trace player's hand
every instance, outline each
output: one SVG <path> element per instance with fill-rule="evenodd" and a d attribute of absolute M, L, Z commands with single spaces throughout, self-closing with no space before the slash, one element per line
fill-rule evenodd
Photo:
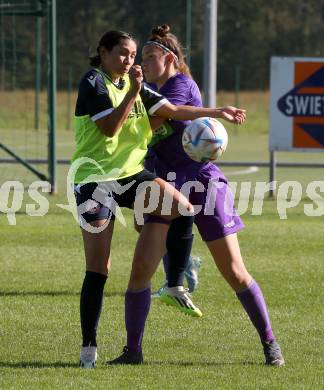
<path fill-rule="evenodd" d="M 242 124 L 246 119 L 246 110 L 237 108 L 232 106 L 227 106 L 219 109 L 220 117 L 221 118 L 229 122 L 237 124 Z"/>
<path fill-rule="evenodd" d="M 131 83 L 131 90 L 135 93 L 137 94 L 140 91 L 142 82 L 143 80 L 143 75 L 142 70 L 140 65 L 136 65 L 132 66 L 129 72 L 129 75 Z"/>

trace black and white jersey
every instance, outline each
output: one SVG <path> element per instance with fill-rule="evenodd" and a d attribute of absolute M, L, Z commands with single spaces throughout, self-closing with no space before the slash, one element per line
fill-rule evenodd
<path fill-rule="evenodd" d="M 77 101 L 76 105 L 75 116 L 82 116 L 89 115 L 93 122 L 110 114 L 115 108 L 109 96 L 109 92 L 103 75 L 94 68 L 86 73 L 80 81 Z M 145 83 L 143 83 L 140 92 L 140 96 L 145 108 L 149 115 L 153 115 L 159 108 L 168 102 L 168 100 L 152 89 Z M 125 96 L 127 92 L 124 79 L 119 83 L 121 84 L 117 85 L 111 81 L 112 88 L 116 88 L 121 91 L 125 90 Z"/>

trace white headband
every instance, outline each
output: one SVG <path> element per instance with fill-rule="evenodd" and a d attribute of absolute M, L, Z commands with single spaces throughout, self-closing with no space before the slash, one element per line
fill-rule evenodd
<path fill-rule="evenodd" d="M 161 43 L 154 41 L 151 40 L 146 42 L 146 45 L 152 45 L 152 44 L 156 45 L 165 51 L 171 54 L 175 57 L 176 60 L 178 60 L 178 56 L 171 50 Z"/>

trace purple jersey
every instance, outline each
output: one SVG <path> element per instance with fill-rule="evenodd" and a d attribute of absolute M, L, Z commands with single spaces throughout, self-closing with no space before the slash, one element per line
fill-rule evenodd
<path fill-rule="evenodd" d="M 177 183 L 181 186 L 182 183 L 188 180 L 193 180 L 202 169 L 207 169 L 212 163 L 199 163 L 192 160 L 185 152 L 182 145 L 182 135 L 184 129 L 191 121 L 168 120 L 166 126 L 172 129 L 164 138 L 162 137 L 149 149 L 147 165 L 148 169 L 154 166 L 157 173 L 160 177 L 165 178 L 168 172 L 177 172 Z M 201 94 L 195 81 L 191 78 L 181 73 L 177 73 L 176 75 L 168 79 L 158 92 L 169 100 L 173 105 L 179 105 L 202 106 Z M 150 84 L 151 87 L 157 90 L 157 85 Z M 222 175 L 221 170 L 218 174 Z"/>
<path fill-rule="evenodd" d="M 188 198 L 197 212 L 195 216 L 195 223 L 204 241 L 212 241 L 237 232 L 243 228 L 243 223 L 236 212 L 232 195 L 226 178 L 219 168 L 212 163 L 198 163 L 190 159 L 183 149 L 182 142 L 182 134 L 189 121 L 181 121 L 169 120 L 155 134 L 146 160 L 145 167 L 150 170 L 155 171 L 158 176 L 166 180 L 169 172 L 176 172 L 175 186 L 179 191 L 185 182 L 192 181 L 200 182 L 204 191 L 191 190 Z M 183 74 L 179 73 L 169 79 L 158 92 L 169 100 L 173 105 L 183 105 L 202 106 L 200 91 L 195 81 Z M 158 222 L 155 217 L 149 216 L 146 222 Z M 157 90 L 155 85 L 150 86 Z M 196 209 L 201 206 L 200 212 Z"/>

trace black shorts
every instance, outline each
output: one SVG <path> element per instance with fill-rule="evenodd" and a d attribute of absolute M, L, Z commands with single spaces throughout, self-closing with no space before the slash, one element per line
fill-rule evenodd
<path fill-rule="evenodd" d="M 80 224 L 85 221 L 87 223 L 98 220 L 115 219 L 116 211 L 117 206 L 122 207 L 133 208 L 134 201 L 136 196 L 145 186 L 139 188 L 139 185 L 148 181 L 148 184 L 158 177 L 156 175 L 144 169 L 144 170 L 136 174 L 126 178 L 114 181 L 99 182 L 99 183 L 94 182 L 81 185 L 74 185 L 74 191 Z"/>

